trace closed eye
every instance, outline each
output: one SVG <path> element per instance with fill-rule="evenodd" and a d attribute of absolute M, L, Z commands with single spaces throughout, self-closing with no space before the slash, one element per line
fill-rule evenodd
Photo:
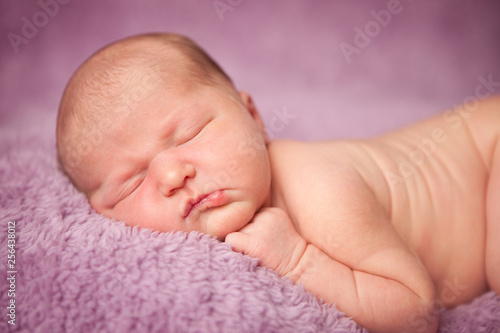
<path fill-rule="evenodd" d="M 200 127 L 194 127 L 189 130 L 177 141 L 176 146 L 180 146 L 183 145 L 197 137 L 205 128 L 212 119 L 210 119 Z"/>
<path fill-rule="evenodd" d="M 117 203 L 121 201 L 130 195 L 136 190 L 138 189 L 146 177 L 146 172 L 142 172 L 131 179 L 123 188 L 120 192 L 118 198 Z"/>

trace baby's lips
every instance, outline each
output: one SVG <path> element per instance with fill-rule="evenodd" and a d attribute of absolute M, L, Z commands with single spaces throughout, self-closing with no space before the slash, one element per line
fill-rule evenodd
<path fill-rule="evenodd" d="M 208 209 L 213 207 L 217 207 L 223 205 L 227 203 L 227 197 L 223 190 L 218 190 L 211 193 L 204 195 L 198 196 L 195 198 L 190 200 L 186 205 L 184 211 L 183 217 L 186 218 L 190 215 L 193 210 L 196 209 L 202 212 Z"/>

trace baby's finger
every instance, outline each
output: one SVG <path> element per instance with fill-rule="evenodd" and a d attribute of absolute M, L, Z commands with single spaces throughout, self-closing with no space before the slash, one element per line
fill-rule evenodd
<path fill-rule="evenodd" d="M 228 234 L 225 239 L 225 242 L 231 244 L 233 248 L 234 251 L 245 253 L 245 249 L 247 249 L 249 241 L 249 236 L 246 234 L 239 232 L 235 232 Z"/>

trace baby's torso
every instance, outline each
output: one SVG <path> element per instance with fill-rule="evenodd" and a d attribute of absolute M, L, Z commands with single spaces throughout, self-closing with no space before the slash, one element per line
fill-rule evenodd
<path fill-rule="evenodd" d="M 368 191 L 373 192 L 389 221 L 403 239 L 415 252 L 427 269 L 436 287 L 438 298 L 447 305 L 455 305 L 470 299 L 487 288 L 484 270 L 485 210 L 488 170 L 482 157 L 464 123 L 459 126 L 440 116 L 421 123 L 368 141 L 337 141 L 313 143 L 300 143 L 287 141 L 275 142 L 270 147 L 271 159 L 274 153 L 279 154 L 280 165 L 273 167 L 274 184 L 284 195 L 275 203 L 288 211 L 298 231 L 314 243 L 314 237 L 325 237 L 315 232 L 314 213 L 303 215 L 302 211 L 326 213 L 331 221 L 331 233 L 335 235 L 337 223 L 346 223 L 346 219 L 356 216 L 356 211 L 349 216 L 336 216 L 335 211 L 326 209 L 330 203 L 324 202 L 322 207 L 308 207 L 311 196 L 318 196 L 327 191 L 339 191 L 338 195 L 349 197 Z M 351 185 L 338 183 L 344 175 L 347 179 L 355 175 L 364 181 Z M 342 235 L 332 237 L 331 246 L 335 248 L 335 238 Z M 366 209 L 378 209 L 373 206 Z"/>

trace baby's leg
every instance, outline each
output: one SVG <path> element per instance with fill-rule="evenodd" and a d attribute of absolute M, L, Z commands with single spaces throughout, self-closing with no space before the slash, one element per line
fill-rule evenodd
<path fill-rule="evenodd" d="M 486 263 L 486 274 L 489 285 L 496 293 L 500 295 L 500 141 L 497 137 L 497 142 L 495 147 L 492 165 L 490 172 L 490 176 L 488 184 L 487 205 L 486 252 L 485 265 Z"/>

